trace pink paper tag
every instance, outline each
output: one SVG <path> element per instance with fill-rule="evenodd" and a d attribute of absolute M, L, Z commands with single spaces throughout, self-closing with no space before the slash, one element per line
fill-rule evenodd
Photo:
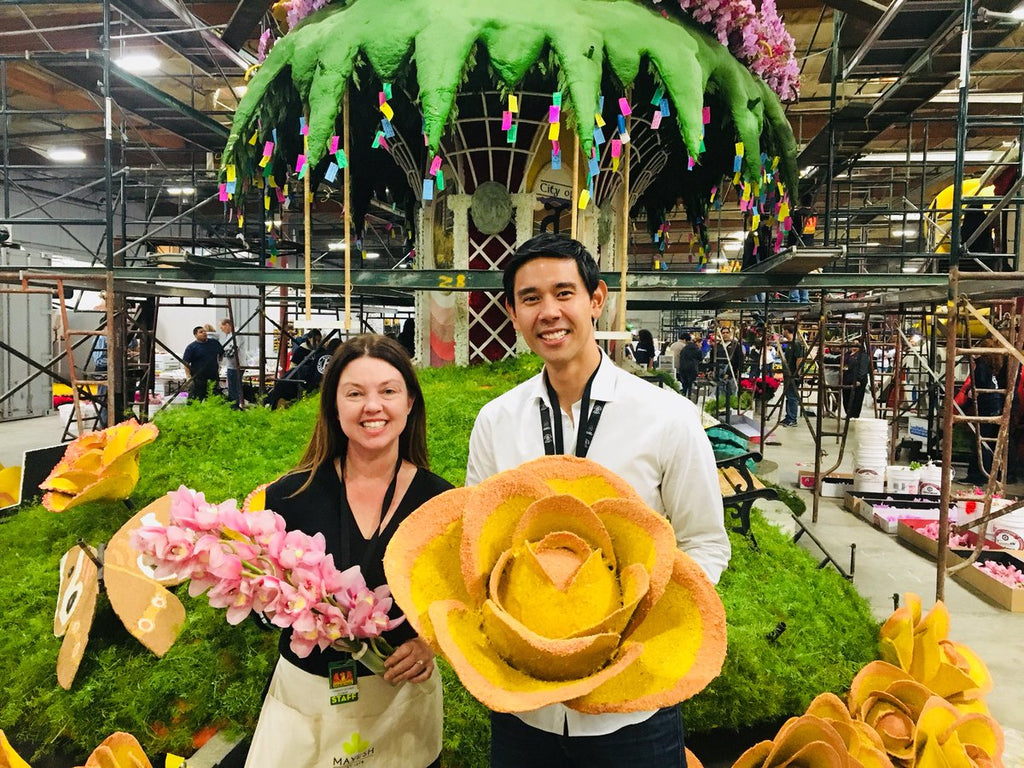
<path fill-rule="evenodd" d="M 226 202 L 229 200 L 226 183 L 219 183 L 219 201 Z"/>
<path fill-rule="evenodd" d="M 710 123 L 710 107 L 704 106 L 702 112 L 702 122 L 706 125 Z"/>
<path fill-rule="evenodd" d="M 627 116 L 631 114 L 631 107 L 628 101 L 625 97 L 621 97 L 618 101 L 619 105 L 619 110 L 621 114 Z"/>
<path fill-rule="evenodd" d="M 271 155 L 273 151 L 274 147 L 274 143 L 271 141 L 267 141 L 265 144 L 263 154 L 266 157 Z"/>
<path fill-rule="evenodd" d="M 659 110 L 655 110 L 651 122 L 651 128 L 655 130 L 659 128 L 662 120 L 662 112 Z"/>
<path fill-rule="evenodd" d="M 430 175 L 435 176 L 440 168 L 442 164 L 442 159 L 440 155 L 436 155 L 433 159 L 431 163 L 430 170 Z"/>
<path fill-rule="evenodd" d="M 505 110 L 502 114 L 501 130 L 507 131 L 511 128 L 512 120 L 512 115 L 511 111 Z"/>
<path fill-rule="evenodd" d="M 295 169 L 297 173 L 300 173 L 305 165 L 306 161 L 306 156 L 303 154 L 301 154 L 297 157 Z"/>
<path fill-rule="evenodd" d="M 560 122 L 560 107 L 557 105 L 549 105 L 549 123 L 556 123 Z"/>
<path fill-rule="evenodd" d="M 330 140 L 330 153 L 333 154 L 337 153 L 339 145 L 340 137 L 337 135 L 333 135 Z"/>
<path fill-rule="evenodd" d="M 384 91 L 379 91 L 378 96 L 378 106 L 383 105 L 387 100 L 386 95 Z"/>
<path fill-rule="evenodd" d="M 611 153 L 612 157 L 621 157 L 622 142 L 618 139 L 613 139 L 611 142 Z"/>
<path fill-rule="evenodd" d="M 560 153 L 560 142 L 556 140 L 552 142 L 551 151 L 554 153 Z"/>

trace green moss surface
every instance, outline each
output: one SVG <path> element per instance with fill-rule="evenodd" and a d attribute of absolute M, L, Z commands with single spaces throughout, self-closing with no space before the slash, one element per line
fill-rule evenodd
<path fill-rule="evenodd" d="M 417 96 L 429 147 L 435 153 L 451 118 L 456 97 L 478 44 L 485 46 L 496 78 L 507 88 L 515 88 L 549 46 L 557 63 L 559 80 L 566 89 L 563 105 L 571 108 L 584 152 L 590 154 L 605 62 L 623 88 L 635 81 L 642 57 L 649 60 L 675 110 L 675 122 L 690 155 L 700 158 L 704 93 L 715 94 L 727 111 L 736 139 L 745 143 L 744 172 L 750 179 L 759 176 L 762 141 L 782 158 L 782 174 L 791 188 L 796 190 L 795 139 L 776 95 L 706 32 L 630 0 L 559 0 L 556 14 L 548 0 L 357 0 L 330 5 L 306 18 L 278 42 L 251 81 L 235 115 L 223 162 L 237 164 L 242 174 L 258 173 L 255 163 L 273 128 L 291 134 L 298 127 L 295 96 L 309 112 L 308 156 L 314 167 L 326 152 L 330 137 L 334 135 L 343 95 L 360 61 L 364 60 L 383 81 L 395 81 L 415 63 Z M 256 129 L 260 137 L 254 145 L 246 141 Z M 717 172 L 731 172 L 731 154 L 727 164 Z"/>
<path fill-rule="evenodd" d="M 25 507 L 0 527 L 0 602 L 5 631 L 0 634 L 0 726 L 18 744 L 35 745 L 22 755 L 31 761 L 62 752 L 80 760 L 114 729 L 135 733 L 151 756 L 167 750 L 190 755 L 192 734 L 213 723 L 237 733 L 254 726 L 262 693 L 276 657 L 276 635 L 247 622 L 233 628 L 203 601 L 190 599 L 184 586 L 175 589 L 187 609 L 187 623 L 179 639 L 163 659 L 157 659 L 122 629 L 102 596 L 91 641 L 70 693 L 57 687 L 55 668 L 60 641 L 51 634 L 60 556 L 78 539 L 102 543 L 131 515 L 123 504 L 95 503 L 55 516 L 38 505 Z M 843 690 L 861 666 L 874 657 L 877 627 L 865 602 L 836 573 L 816 569 L 814 560 L 754 514 L 751 522 L 760 547 L 756 552 L 745 538 L 733 537 L 733 560 L 719 585 L 729 620 L 729 651 L 723 676 L 683 708 L 689 732 L 750 725 L 798 713 L 818 692 Z M 239 413 L 214 400 L 160 415 L 161 437 L 142 451 L 142 478 L 132 498 L 136 508 L 183 483 L 205 492 L 211 500 L 243 496 L 258 484 L 272 480 L 293 465 L 307 441 L 318 405 L 314 396 L 282 412 L 256 408 Z M 434 369 L 421 374 L 429 416 L 429 442 L 433 469 L 456 484 L 463 482 L 469 431 L 480 405 L 540 370 L 536 357 L 478 367 Z M 446 694 L 445 765 L 485 766 L 489 728 L 485 710 L 467 694 L 442 663 Z M 783 620 L 788 627 L 774 643 L 767 636 Z"/>

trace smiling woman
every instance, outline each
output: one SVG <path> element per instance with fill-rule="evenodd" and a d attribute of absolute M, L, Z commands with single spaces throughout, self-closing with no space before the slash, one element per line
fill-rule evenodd
<path fill-rule="evenodd" d="M 340 346 L 325 371 L 318 418 L 307 450 L 296 468 L 266 489 L 265 506 L 284 516 L 288 529 L 322 537 L 339 570 L 358 566 L 368 585 L 383 585 L 382 553 L 399 523 L 423 503 L 453 486 L 428 470 L 423 395 L 408 355 L 398 343 L 384 336 L 361 335 Z M 280 657 L 262 709 L 246 766 L 336 764 L 355 755 L 373 755 L 374 764 L 421 767 L 435 764 L 441 749 L 442 716 L 440 678 L 434 674 L 434 653 L 407 623 L 382 635 L 393 649 L 380 676 L 358 663 L 357 656 L 328 647 L 315 649 L 304 658 L 291 651 L 291 636 L 305 630 L 297 624 L 283 630 L 279 646 Z M 401 619 L 397 608 L 392 609 L 391 620 Z"/>

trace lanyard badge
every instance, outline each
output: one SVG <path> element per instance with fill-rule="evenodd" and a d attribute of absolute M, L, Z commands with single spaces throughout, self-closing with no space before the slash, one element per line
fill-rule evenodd
<path fill-rule="evenodd" d="M 330 700 L 331 705 L 351 703 L 358 700 L 358 681 L 357 664 L 354 658 L 342 661 L 331 662 L 328 667 L 328 677 Z"/>

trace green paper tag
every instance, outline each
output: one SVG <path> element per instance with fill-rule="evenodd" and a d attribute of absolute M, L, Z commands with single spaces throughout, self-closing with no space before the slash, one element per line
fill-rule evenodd
<path fill-rule="evenodd" d="M 552 104 L 556 106 L 561 106 L 562 102 L 562 93 L 559 91 L 557 91 L 552 93 Z"/>
<path fill-rule="evenodd" d="M 345 661 L 330 662 L 328 669 L 328 679 L 331 705 L 336 705 L 354 702 L 358 700 L 357 669 L 357 664 L 355 660 L 350 659 Z"/>
<path fill-rule="evenodd" d="M 392 83 L 383 83 L 383 91 L 387 100 L 390 100 L 392 97 Z"/>

